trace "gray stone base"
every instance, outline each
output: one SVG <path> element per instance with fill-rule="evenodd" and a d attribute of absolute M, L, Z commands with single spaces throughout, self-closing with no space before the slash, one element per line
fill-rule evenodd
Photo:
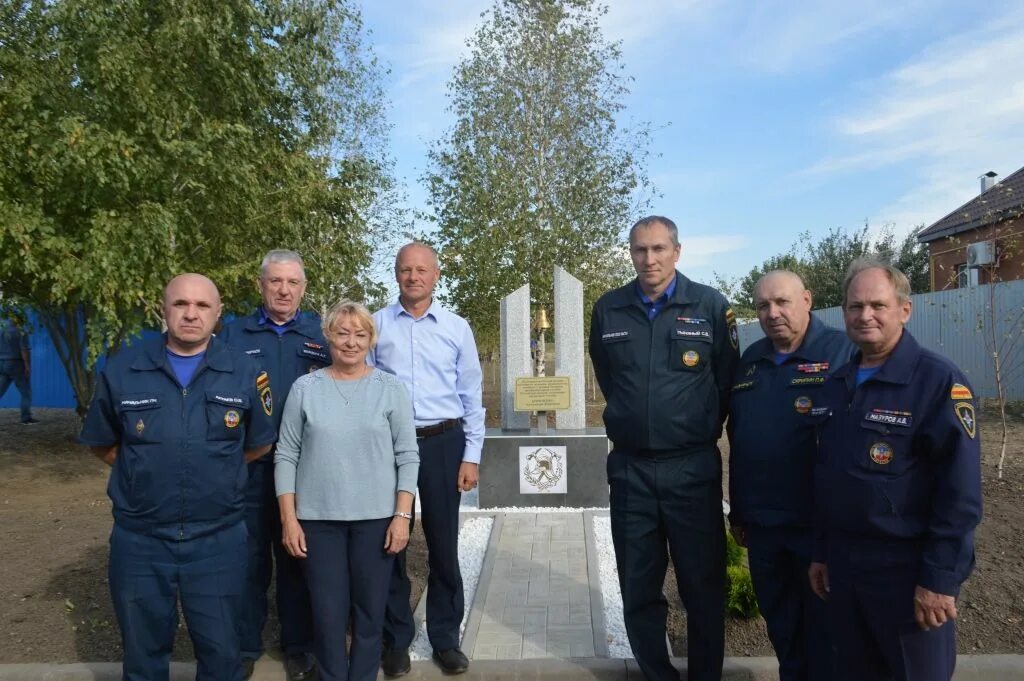
<path fill-rule="evenodd" d="M 480 471 L 479 496 L 479 508 L 512 507 L 608 507 L 609 497 L 605 464 L 610 445 L 602 428 L 590 428 L 583 430 L 565 430 L 549 429 L 547 435 L 539 435 L 535 429 L 528 431 L 511 431 L 491 428 L 486 431 Z M 520 481 L 524 474 L 520 466 L 519 447 L 540 447 L 545 446 L 566 446 L 565 470 L 566 493 L 546 493 L 524 494 L 520 492 Z"/>

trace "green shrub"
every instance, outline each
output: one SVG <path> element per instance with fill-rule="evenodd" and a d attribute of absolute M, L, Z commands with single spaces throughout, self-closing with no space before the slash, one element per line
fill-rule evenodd
<path fill-rule="evenodd" d="M 743 566 L 744 549 L 738 545 L 731 532 L 727 531 L 726 534 L 727 543 L 726 552 L 726 566 Z"/>
<path fill-rule="evenodd" d="M 726 610 L 727 614 L 745 618 L 752 618 L 760 615 L 749 569 L 741 565 L 728 565 L 727 570 L 727 589 Z"/>

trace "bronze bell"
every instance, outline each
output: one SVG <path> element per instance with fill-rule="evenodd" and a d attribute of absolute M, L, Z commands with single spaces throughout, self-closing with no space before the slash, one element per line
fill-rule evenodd
<path fill-rule="evenodd" d="M 533 325 L 533 330 L 547 330 L 553 328 L 548 318 L 545 308 L 541 307 L 539 310 Z"/>

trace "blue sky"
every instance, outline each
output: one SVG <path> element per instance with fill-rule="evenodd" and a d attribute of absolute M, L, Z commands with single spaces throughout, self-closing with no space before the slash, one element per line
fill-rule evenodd
<path fill-rule="evenodd" d="M 801 232 L 821 235 L 831 228 L 894 223 L 898 234 L 942 217 L 978 193 L 978 176 L 992 169 L 1004 177 L 1024 165 L 1024 3 L 995 0 L 983 3 L 907 0 L 722 2 L 655 0 L 612 0 L 603 27 L 608 40 L 621 40 L 626 72 L 634 78 L 623 120 L 647 120 L 655 127 L 648 170 L 662 196 L 652 209 L 677 221 L 683 246 L 679 269 L 695 279 L 710 282 L 714 271 L 737 277 L 775 253 L 788 251 Z M 491 3 L 484 0 L 380 0 L 362 5 L 373 48 L 391 70 L 387 80 L 392 154 L 412 207 L 424 208 L 425 193 L 418 180 L 426 167 L 427 147 L 452 124 L 444 91 L 453 67 L 467 52 L 465 43 Z"/>

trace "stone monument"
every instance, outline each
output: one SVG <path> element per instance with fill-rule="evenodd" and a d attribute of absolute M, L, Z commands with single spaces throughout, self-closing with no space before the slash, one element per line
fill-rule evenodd
<path fill-rule="evenodd" d="M 560 267 L 556 267 L 554 281 L 555 377 L 533 378 L 530 351 L 530 285 L 523 286 L 501 301 L 501 363 L 502 427 L 486 430 L 480 474 L 479 503 L 481 508 L 497 507 L 552 506 L 594 507 L 607 506 L 609 499 L 605 463 L 610 446 L 603 428 L 586 428 L 584 372 L 583 284 Z M 555 411 L 555 429 L 530 428 L 530 412 L 537 411 L 546 422 L 548 409 Z"/>

